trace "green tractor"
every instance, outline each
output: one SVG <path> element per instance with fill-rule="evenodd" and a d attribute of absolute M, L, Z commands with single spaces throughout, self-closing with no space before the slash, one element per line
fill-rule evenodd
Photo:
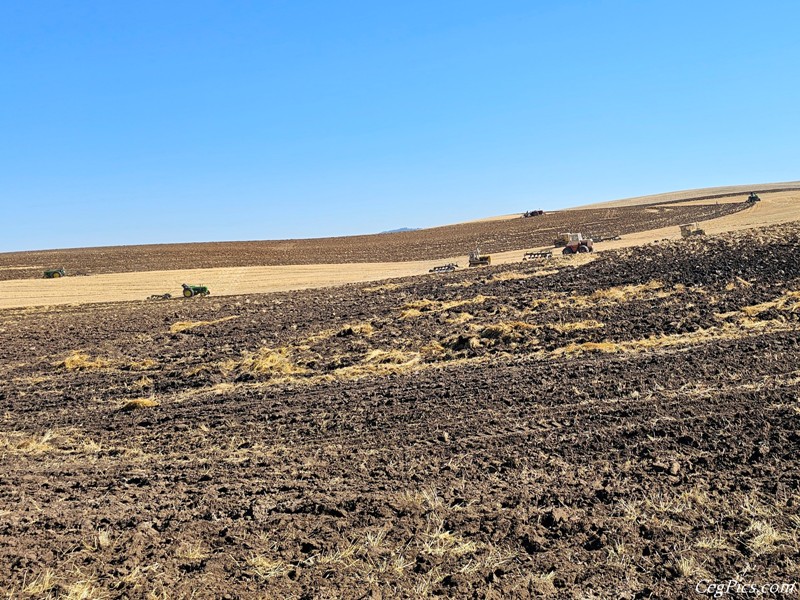
<path fill-rule="evenodd" d="M 44 278 L 59 278 L 67 276 L 64 268 L 59 268 L 57 269 L 51 269 L 44 271 Z"/>
<path fill-rule="evenodd" d="M 194 296 L 208 296 L 210 293 L 209 289 L 205 286 L 201 285 L 188 285 L 190 284 L 182 284 L 183 290 L 183 297 L 190 298 Z"/>

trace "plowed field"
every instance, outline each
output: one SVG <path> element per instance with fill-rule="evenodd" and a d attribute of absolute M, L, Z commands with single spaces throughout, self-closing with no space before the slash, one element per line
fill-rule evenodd
<path fill-rule="evenodd" d="M 453 597 L 687 598 L 702 581 L 776 583 L 800 580 L 797 558 L 800 547 L 800 255 L 800 225 L 789 224 L 698 240 L 669 242 L 606 252 L 588 264 L 514 264 L 426 277 L 289 293 L 0 311 L 0 589 L 10 597 L 383 598 Z"/>
<path fill-rule="evenodd" d="M 606 236 L 618 235 L 725 216 L 750 207 L 743 202 L 736 204 L 710 204 L 698 206 L 630 207 L 552 212 L 539 217 L 474 222 L 406 232 L 348 237 L 269 241 L 150 245 L 6 253 L 0 254 L 0 280 L 41 278 L 43 269 L 64 267 L 70 276 L 100 274 L 226 267 L 396 262 L 441 259 L 465 255 L 479 243 L 483 251 L 493 253 L 549 245 L 560 232 L 580 232 Z"/>

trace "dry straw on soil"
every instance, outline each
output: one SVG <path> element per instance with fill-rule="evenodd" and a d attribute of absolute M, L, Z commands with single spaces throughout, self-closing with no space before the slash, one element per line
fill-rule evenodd
<path fill-rule="evenodd" d="M 120 408 L 120 410 L 126 412 L 155 407 L 160 406 L 158 402 L 152 398 L 141 398 L 137 399 L 132 399 L 125 402 Z"/>
<path fill-rule="evenodd" d="M 360 336 L 367 337 L 371 336 L 374 332 L 374 328 L 371 322 L 356 322 L 351 324 L 347 324 L 337 329 L 325 329 L 309 336 L 300 342 L 300 346 L 307 345 L 314 345 L 334 337 Z"/>
<path fill-rule="evenodd" d="M 10 435 L 0 438 L 0 448 L 5 448 L 21 452 L 37 454 L 49 451 L 54 448 L 50 443 L 54 436 L 53 431 L 48 431 L 40 436 L 31 436 L 20 439 L 14 439 L 15 436 Z"/>
<path fill-rule="evenodd" d="M 68 430 L 48 430 L 43 433 L 32 435 L 21 432 L 0 432 L 0 450 L 16 453 L 34 455 L 44 453 L 58 453 L 64 455 L 90 455 L 97 452 L 102 448 L 99 444 L 80 433 Z"/>
<path fill-rule="evenodd" d="M 740 311 L 749 317 L 756 316 L 772 309 L 779 311 L 794 313 L 800 312 L 800 292 L 794 291 L 788 291 L 775 300 L 764 302 L 759 304 L 742 307 Z"/>
<path fill-rule="evenodd" d="M 401 319 L 410 319 L 418 317 L 425 313 L 432 313 L 448 311 L 454 308 L 470 304 L 482 304 L 491 298 L 490 296 L 478 295 L 470 298 L 448 301 L 438 301 L 427 299 L 422 299 L 414 301 L 405 305 L 401 313 Z"/>
<path fill-rule="evenodd" d="M 658 280 L 653 280 L 645 284 L 616 286 L 598 290 L 591 294 L 588 299 L 592 302 L 604 301 L 619 302 L 627 302 L 631 300 L 658 297 L 667 297 L 672 294 L 682 290 L 684 288 L 666 290 L 663 282 Z"/>
<path fill-rule="evenodd" d="M 214 325 L 235 319 L 239 317 L 238 315 L 234 315 L 211 321 L 179 321 L 170 326 L 170 333 L 177 333 L 193 329 L 199 327 Z"/>
<path fill-rule="evenodd" d="M 626 352 L 635 352 L 648 349 L 676 347 L 719 340 L 731 340 L 749 336 L 756 330 L 762 333 L 788 331 L 795 329 L 794 321 L 789 317 L 800 312 L 800 292 L 789 291 L 774 300 L 754 305 L 742 307 L 741 310 L 715 314 L 717 318 L 723 321 L 720 325 L 682 334 L 656 335 L 645 338 L 615 342 L 606 340 L 598 342 L 572 343 L 564 347 L 556 349 L 552 354 L 556 356 L 564 354 L 570 355 L 591 352 L 611 353 Z M 772 319 L 757 318 L 773 310 L 775 315 Z"/>
<path fill-rule="evenodd" d="M 363 360 L 362 363 L 366 365 L 391 364 L 399 365 L 404 364 L 410 364 L 418 361 L 420 356 L 416 353 L 410 353 L 397 350 L 387 350 L 377 349 L 368 353 Z"/>
<path fill-rule="evenodd" d="M 369 377 L 384 376 L 390 374 L 407 372 L 421 367 L 421 353 L 396 349 L 385 350 L 381 349 L 376 349 L 367 353 L 361 361 L 357 364 L 337 369 L 330 373 L 322 376 L 322 379 L 356 380 Z"/>
<path fill-rule="evenodd" d="M 309 370 L 299 366 L 292 361 L 289 349 L 285 348 L 274 349 L 265 347 L 255 353 L 247 354 L 239 364 L 241 370 L 256 374 L 263 375 L 270 377 L 282 377 L 305 374 Z"/>
<path fill-rule="evenodd" d="M 99 358 L 92 359 L 91 356 L 83 352 L 75 351 L 59 364 L 70 371 L 99 369 L 107 367 L 110 365 L 110 361 Z"/>
<path fill-rule="evenodd" d="M 603 323 L 593 319 L 578 321 L 557 323 L 549 325 L 552 329 L 562 332 L 579 331 L 597 329 L 603 328 L 605 326 Z"/>
<path fill-rule="evenodd" d="M 127 364 L 128 368 L 133 371 L 146 371 L 153 370 L 158 368 L 158 362 L 154 360 L 149 358 L 144 358 L 146 359 L 132 361 Z"/>

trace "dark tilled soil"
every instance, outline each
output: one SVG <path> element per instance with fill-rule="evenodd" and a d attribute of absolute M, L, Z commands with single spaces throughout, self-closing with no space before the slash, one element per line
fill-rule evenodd
<path fill-rule="evenodd" d="M 798 245 L 800 226 L 790 225 L 734 235 L 610 252 L 579 268 L 526 263 L 375 284 L 289 294 L 0 311 L 0 400 L 4 408 L 0 439 L 0 589 L 11 597 L 108 597 L 283 598 L 443 597 L 690 598 L 700 580 L 768 583 L 798 580 L 800 375 L 800 258 L 786 248 Z"/>
<path fill-rule="evenodd" d="M 64 267 L 70 276 L 108 273 L 197 268 L 298 264 L 332 264 L 362 262 L 389 262 L 446 258 L 468 254 L 478 242 L 484 252 L 498 252 L 549 245 L 560 232 L 579 232 L 606 237 L 719 217 L 748 208 L 748 203 L 697 206 L 629 207 L 624 208 L 560 211 L 533 218 L 468 223 L 421 230 L 384 234 L 329 238 L 293 240 L 128 246 L 8 253 L 0 253 L 0 280 L 42 277 L 43 269 Z"/>

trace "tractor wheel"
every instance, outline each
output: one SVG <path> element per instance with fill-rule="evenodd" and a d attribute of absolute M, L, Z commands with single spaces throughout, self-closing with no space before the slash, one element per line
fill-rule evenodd
<path fill-rule="evenodd" d="M 61 276 L 62 275 L 58 272 L 54 272 L 51 277 L 54 278 L 60 278 Z"/>
<path fill-rule="evenodd" d="M 183 293 L 184 297 L 189 298 L 193 296 L 193 292 L 192 290 L 187 288 L 188 289 L 184 289 Z"/>
<path fill-rule="evenodd" d="M 577 250 L 579 254 L 580 253 L 585 253 L 589 252 L 589 250 L 588 246 L 582 244 L 580 245 L 579 245 Z"/>
<path fill-rule="evenodd" d="M 570 255 L 574 253 L 572 248 L 568 246 L 562 250 L 562 254 L 565 255 Z"/>

